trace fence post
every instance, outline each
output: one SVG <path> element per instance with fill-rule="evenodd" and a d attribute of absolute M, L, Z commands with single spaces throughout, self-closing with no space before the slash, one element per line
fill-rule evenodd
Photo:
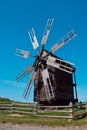
<path fill-rule="evenodd" d="M 87 100 L 85 104 L 86 111 L 87 113 Z"/>
<path fill-rule="evenodd" d="M 82 109 L 82 102 L 80 100 L 80 109 Z"/>
<path fill-rule="evenodd" d="M 69 107 L 69 111 L 70 115 L 69 113 L 71 119 L 75 118 L 74 117 L 73 110 L 73 104 L 74 103 L 70 102 Z"/>
<path fill-rule="evenodd" d="M 14 102 L 12 102 L 11 112 L 13 113 L 14 111 Z"/>
<path fill-rule="evenodd" d="M 37 113 L 37 104 L 35 104 L 34 107 L 34 114 L 36 117 Z"/>

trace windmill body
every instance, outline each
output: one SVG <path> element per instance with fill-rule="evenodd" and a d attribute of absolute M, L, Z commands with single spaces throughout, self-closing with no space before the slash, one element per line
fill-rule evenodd
<path fill-rule="evenodd" d="M 43 79 L 41 75 L 42 71 L 40 70 L 38 70 L 38 72 L 36 76 L 36 78 L 34 82 L 34 101 L 40 103 L 40 104 L 49 105 L 47 104 L 52 105 L 67 105 L 72 101 L 74 103 L 78 101 L 77 97 L 76 84 L 75 74 L 75 70 L 74 66 L 71 65 L 65 61 L 56 56 L 52 54 L 51 54 L 49 59 L 55 60 L 55 63 L 50 63 L 51 61 L 48 63 L 48 59 L 44 64 L 45 66 L 48 70 L 50 80 L 51 82 L 52 90 L 51 92 L 51 88 L 49 87 L 50 90 L 48 92 L 50 91 L 51 95 L 53 91 L 53 97 L 51 96 L 50 101 L 49 99 L 48 101 L 46 94 L 47 90 L 47 88 L 45 88 L 43 81 Z M 43 56 L 45 52 L 45 54 L 49 54 L 49 52 L 45 50 L 43 50 Z M 48 80 L 47 78 L 44 80 Z M 45 79 L 45 74 L 44 77 Z M 48 83 L 49 85 L 49 82 Z"/>
<path fill-rule="evenodd" d="M 45 50 L 44 45 L 45 45 L 51 29 L 53 22 L 54 19 L 48 19 L 45 29 L 42 39 L 41 44 L 42 42 L 42 50 L 40 51 L 38 47 L 39 47 L 39 45 L 33 28 L 28 33 L 29 35 L 34 49 L 38 51 L 38 55 L 32 57 L 36 58 L 36 59 L 33 65 L 31 65 L 24 69 L 16 78 L 17 81 L 21 80 L 23 78 L 28 74 L 31 74 L 30 78 L 25 89 L 23 96 L 27 99 L 29 96 L 32 87 L 34 84 L 34 102 L 38 102 L 39 104 L 48 105 L 65 105 L 70 103 L 68 102 L 72 101 L 74 104 L 77 100 L 78 101 L 76 85 L 75 72 L 75 68 L 72 63 L 65 61 L 62 59 L 54 55 L 53 53 L 59 49 L 69 41 L 76 36 L 76 34 L 73 29 L 68 33 L 61 39 L 55 44 L 51 47 L 51 51 L 49 51 Z M 16 55 L 25 58 L 29 58 L 27 57 L 32 56 L 28 51 L 20 50 L 22 49 L 17 49 L 16 51 Z"/>

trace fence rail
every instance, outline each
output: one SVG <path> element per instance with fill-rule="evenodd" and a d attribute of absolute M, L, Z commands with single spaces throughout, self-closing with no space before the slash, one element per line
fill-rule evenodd
<path fill-rule="evenodd" d="M 81 118 L 87 116 L 87 102 L 83 103 L 81 103 L 81 102 L 75 105 L 72 104 L 72 102 L 70 102 L 69 106 L 41 106 L 37 104 L 25 103 L 9 102 L 0 102 L 0 111 L 7 111 L 12 113 L 16 113 L 29 114 L 33 114 L 35 116 L 45 117 L 58 118 L 66 118 L 70 119 Z"/>

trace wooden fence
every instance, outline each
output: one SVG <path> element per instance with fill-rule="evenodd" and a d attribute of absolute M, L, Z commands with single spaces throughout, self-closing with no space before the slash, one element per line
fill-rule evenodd
<path fill-rule="evenodd" d="M 73 105 L 73 117 L 74 119 L 86 117 L 87 115 L 87 102 L 83 103 L 81 102 L 75 105 Z"/>
<path fill-rule="evenodd" d="M 3 111 L 7 111 L 13 113 L 18 113 L 29 114 L 33 114 L 34 106 L 34 104 L 32 103 L 23 103 L 9 102 L 0 102 L 0 110 Z"/>
<path fill-rule="evenodd" d="M 33 114 L 35 116 L 47 117 L 56 118 L 66 118 L 70 119 L 81 118 L 85 116 L 87 116 L 87 102 L 85 103 L 81 103 L 81 102 L 75 105 L 72 104 L 72 102 L 70 102 L 69 106 L 41 106 L 37 104 L 31 103 L 25 103 L 9 102 L 0 102 L 0 111 L 7 111 L 13 113 L 29 114 Z"/>

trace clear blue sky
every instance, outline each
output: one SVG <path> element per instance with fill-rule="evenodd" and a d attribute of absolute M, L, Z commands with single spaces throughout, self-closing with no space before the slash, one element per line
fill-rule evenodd
<path fill-rule="evenodd" d="M 38 41 L 40 42 L 41 40 L 45 25 L 48 18 L 54 18 L 54 21 L 51 32 L 46 45 L 46 49 L 49 51 L 51 47 L 55 43 L 65 34 L 70 30 L 73 28 L 77 33 L 77 37 L 75 38 L 66 45 L 56 52 L 54 54 L 66 60 L 75 63 L 76 71 L 77 84 L 78 92 L 78 96 L 79 100 L 83 101 L 87 101 L 87 0 L 0 0 L 0 97 L 5 97 L 21 101 L 25 101 L 22 96 L 25 87 L 28 80 L 29 76 L 23 80 L 19 83 L 16 83 L 15 80 L 16 75 L 20 73 L 21 71 L 22 70 L 30 64 L 34 62 L 32 58 L 27 59 L 24 59 L 14 56 L 14 53 L 16 48 L 20 48 L 25 50 L 29 50 L 32 54 L 36 54 L 32 47 L 30 40 L 28 36 L 28 30 L 32 27 L 34 28 L 37 36 Z M 32 101 L 33 99 L 33 93 L 32 91 L 30 97 L 28 101 Z M 41 44 L 40 47 L 41 49 Z"/>

